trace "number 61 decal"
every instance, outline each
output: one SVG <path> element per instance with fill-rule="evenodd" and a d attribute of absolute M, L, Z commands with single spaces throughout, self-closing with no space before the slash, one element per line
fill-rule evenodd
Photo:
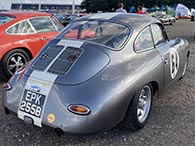
<path fill-rule="evenodd" d="M 170 55 L 170 71 L 171 77 L 173 80 L 176 76 L 178 72 L 179 68 L 179 55 L 176 49 L 175 48 L 171 48 Z"/>

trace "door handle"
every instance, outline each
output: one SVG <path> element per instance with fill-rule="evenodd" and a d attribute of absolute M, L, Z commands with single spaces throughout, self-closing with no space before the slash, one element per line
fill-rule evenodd
<path fill-rule="evenodd" d="M 47 40 L 49 38 L 45 37 L 40 38 L 41 41 Z"/>

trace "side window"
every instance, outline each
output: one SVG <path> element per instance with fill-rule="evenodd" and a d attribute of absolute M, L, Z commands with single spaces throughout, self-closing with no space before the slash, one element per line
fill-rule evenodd
<path fill-rule="evenodd" d="M 29 20 L 30 22 L 38 33 L 45 32 L 53 32 L 57 31 L 55 28 L 53 24 L 48 17 L 36 17 L 38 18 L 34 18 Z"/>
<path fill-rule="evenodd" d="M 143 30 L 138 36 L 135 41 L 134 44 L 135 51 L 140 51 L 147 50 L 153 48 L 154 48 L 153 40 L 152 37 L 150 28 L 149 26 Z"/>
<path fill-rule="evenodd" d="M 31 27 L 27 21 L 23 21 L 21 22 L 16 24 L 11 27 L 7 30 L 7 33 L 14 34 L 27 34 L 34 33 L 33 29 Z"/>
<path fill-rule="evenodd" d="M 159 45 L 163 43 L 165 43 L 166 40 L 163 34 L 162 28 L 157 24 L 152 24 L 151 27 L 154 40 L 154 42 L 155 46 Z"/>

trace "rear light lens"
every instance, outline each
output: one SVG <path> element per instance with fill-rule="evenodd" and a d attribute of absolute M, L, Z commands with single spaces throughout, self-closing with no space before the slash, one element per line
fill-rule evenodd
<path fill-rule="evenodd" d="M 10 83 L 4 83 L 3 85 L 3 89 L 7 91 L 12 89 L 12 87 Z"/>
<path fill-rule="evenodd" d="M 69 107 L 68 105 L 68 110 L 73 113 L 75 114 L 82 115 L 88 115 L 90 113 L 90 109 L 86 106 L 82 105 L 70 105 Z"/>

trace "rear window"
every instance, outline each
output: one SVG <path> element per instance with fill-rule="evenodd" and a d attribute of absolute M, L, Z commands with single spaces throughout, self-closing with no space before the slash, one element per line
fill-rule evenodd
<path fill-rule="evenodd" d="M 16 18 L 13 17 L 4 15 L 0 15 L 0 25 L 4 24 Z"/>
<path fill-rule="evenodd" d="M 79 22 L 75 22 L 67 26 L 65 30 L 61 33 L 61 37 L 63 37 L 67 39 L 75 39 L 86 40 L 101 44 L 105 45 L 112 48 L 116 50 L 120 49 L 121 47 L 126 41 L 130 33 L 130 32 L 129 28 L 124 25 L 116 23 L 104 21 L 77 21 Z"/>

